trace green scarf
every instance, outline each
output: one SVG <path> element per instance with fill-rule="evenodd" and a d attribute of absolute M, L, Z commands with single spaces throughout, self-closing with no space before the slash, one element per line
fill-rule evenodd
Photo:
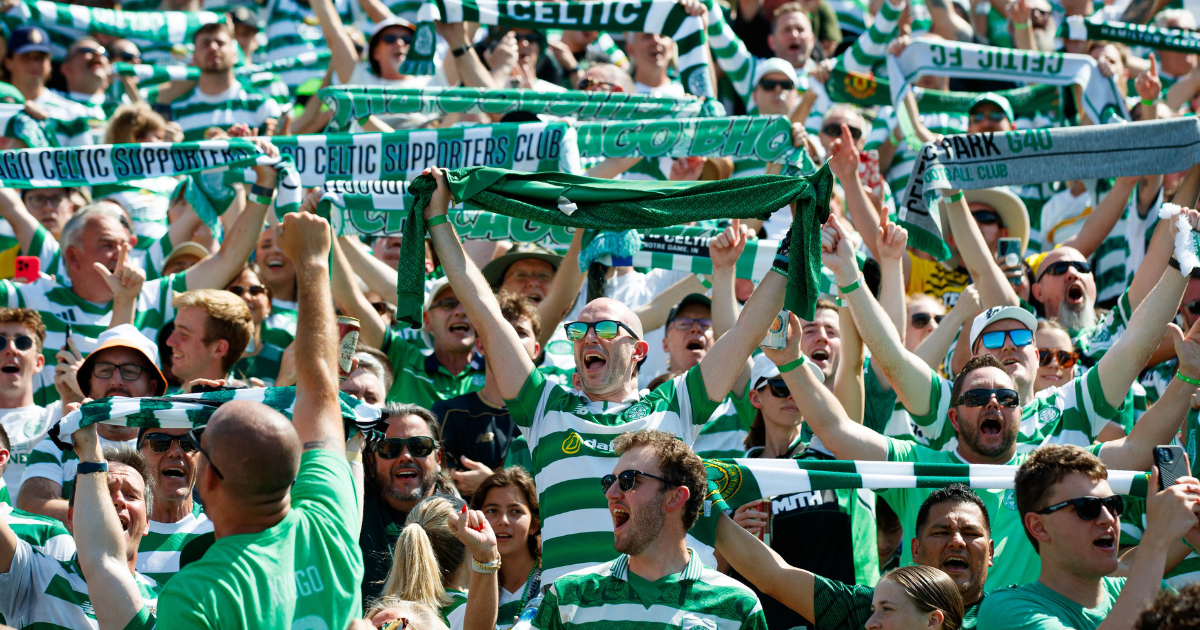
<path fill-rule="evenodd" d="M 118 62 L 113 65 L 114 73 L 120 76 L 132 77 L 137 78 L 138 88 L 149 87 L 168 82 L 198 81 L 201 71 L 197 66 L 166 66 L 154 64 L 134 64 L 123 62 Z"/>
<path fill-rule="evenodd" d="M 864 107 L 891 105 L 889 84 L 886 80 L 834 68 L 826 85 L 827 93 L 834 102 L 851 103 Z M 1031 118 L 1039 113 L 1060 110 L 1060 88 L 1050 85 L 1036 85 L 993 92 L 1008 99 L 1017 118 Z M 979 93 L 969 92 L 942 91 L 913 87 L 921 114 L 942 113 L 967 113 Z"/>
<path fill-rule="evenodd" d="M 677 43 L 681 83 L 690 94 L 706 97 L 715 97 L 714 87 L 710 79 L 705 50 L 707 39 L 701 18 L 688 16 L 683 8 L 674 0 L 651 0 L 611 2 L 532 0 L 498 0 L 481 8 L 476 0 L 426 0 L 419 9 L 417 30 L 414 41 L 400 70 L 404 74 L 429 75 L 434 73 L 435 21 L 447 23 L 477 22 L 487 26 L 504 26 L 544 31 L 548 29 L 652 33 L 668 36 Z"/>
<path fill-rule="evenodd" d="M 1085 19 L 1081 16 L 1068 16 L 1059 32 L 1067 39 L 1083 41 L 1088 40 L 1098 40 L 1121 43 L 1131 46 L 1144 46 L 1159 50 L 1193 54 L 1200 53 L 1200 37 L 1190 31 L 1159 28 L 1151 26 L 1113 22 L 1098 22 Z"/>
<path fill-rule="evenodd" d="M 491 212 L 546 224 L 601 230 L 630 230 L 664 227 L 700 220 L 722 218 L 767 218 L 771 213 L 793 202 L 797 204 L 789 248 L 787 309 L 811 320 L 818 292 L 820 269 L 820 228 L 828 216 L 833 177 L 826 166 L 809 177 L 759 176 L 698 183 L 605 180 L 560 173 L 527 174 L 491 168 L 475 167 L 447 172 L 452 198 Z M 407 212 L 398 277 L 398 318 L 414 327 L 420 327 L 424 288 L 423 283 L 425 224 L 422 214 L 437 187 L 433 176 L 421 175 L 409 185 L 415 200 Z"/>
<path fill-rule="evenodd" d="M 371 115 L 427 114 L 439 117 L 451 114 L 503 114 L 515 111 L 584 119 L 636 120 L 725 116 L 724 106 L 712 99 L 655 97 L 639 94 L 582 91 L 548 92 L 514 89 L 446 88 L 395 88 L 375 86 L 338 86 L 321 89 L 317 94 L 335 113 L 326 131 L 335 132 L 348 130 L 352 121 L 360 121 Z"/>
<path fill-rule="evenodd" d="M 226 20 L 225 15 L 207 11 L 122 11 L 51 2 L 44 0 L 26 0 L 4 14 L 4 18 L 11 26 L 34 25 L 72 40 L 88 35 L 99 35 L 129 39 L 143 49 L 169 47 L 175 45 L 190 44 L 195 33 L 201 26 Z"/>

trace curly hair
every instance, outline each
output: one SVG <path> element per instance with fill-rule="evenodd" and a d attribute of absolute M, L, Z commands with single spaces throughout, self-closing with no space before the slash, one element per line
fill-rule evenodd
<path fill-rule="evenodd" d="M 658 464 L 664 478 L 671 484 L 688 488 L 690 494 L 683 513 L 683 523 L 686 529 L 690 529 L 697 519 L 703 502 L 707 486 L 707 475 L 702 459 L 672 433 L 653 430 L 621 433 L 613 443 L 615 453 L 619 456 L 634 448 L 645 446 L 652 448 L 658 455 Z"/>
<path fill-rule="evenodd" d="M 1141 614 L 1135 623 L 1134 630 L 1194 630 L 1200 628 L 1200 584 L 1192 583 L 1181 588 L 1176 592 L 1161 589 L 1150 607 Z"/>

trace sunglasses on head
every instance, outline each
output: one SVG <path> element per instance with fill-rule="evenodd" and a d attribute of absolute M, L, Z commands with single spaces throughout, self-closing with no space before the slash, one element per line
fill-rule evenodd
<path fill-rule="evenodd" d="M 832 137 L 839 137 L 841 134 L 841 123 L 837 124 L 829 124 L 824 126 L 821 131 L 824 135 Z M 862 134 L 862 130 L 854 126 L 846 125 L 853 140 L 857 140 L 861 138 Z"/>
<path fill-rule="evenodd" d="M 1048 275 L 1053 276 L 1060 276 L 1065 274 L 1071 268 L 1075 268 L 1080 274 L 1090 274 L 1093 270 L 1089 263 L 1082 261 L 1058 261 L 1047 266 L 1045 270 L 1038 276 L 1039 279 Z"/>
<path fill-rule="evenodd" d="M 667 485 L 672 486 L 678 485 L 671 482 L 662 477 L 637 470 L 624 470 L 617 475 L 611 474 L 605 475 L 601 480 L 601 485 L 606 494 L 613 484 L 619 482 L 619 488 L 625 492 L 631 491 L 634 487 L 638 476 L 644 476 L 658 480 Z"/>
<path fill-rule="evenodd" d="M 1015 390 L 1004 388 L 991 389 L 983 388 L 975 388 L 962 393 L 959 398 L 957 404 L 972 408 L 983 407 L 990 403 L 993 396 L 1002 407 L 1015 408 L 1019 406 L 1019 395 Z"/>
<path fill-rule="evenodd" d="M 149 444 L 151 451 L 158 454 L 165 453 L 169 450 L 173 441 L 178 441 L 180 448 L 184 453 L 189 454 L 196 452 L 199 446 L 194 442 L 189 434 L 179 435 L 178 436 L 157 432 L 145 434 L 142 439 L 139 448 L 144 445 Z"/>
<path fill-rule="evenodd" d="M 630 327 L 621 322 L 613 320 L 602 320 L 597 322 L 588 322 L 576 321 L 564 325 L 564 329 L 569 340 L 576 341 L 583 339 L 587 336 L 589 329 L 594 329 L 597 337 L 603 339 L 613 339 L 619 335 L 620 329 L 625 329 L 636 341 L 641 339 Z"/>
<path fill-rule="evenodd" d="M 266 287 L 263 285 L 253 285 L 246 287 L 235 285 L 226 289 L 228 291 L 239 297 L 243 297 L 246 293 L 253 297 L 257 297 L 266 293 Z"/>
<path fill-rule="evenodd" d="M 1002 225 L 1001 219 L 996 212 L 988 210 L 983 210 L 979 211 L 971 212 L 977 224 L 982 225 Z"/>
<path fill-rule="evenodd" d="M 586 77 L 578 83 L 578 89 L 582 91 L 587 91 L 595 89 L 601 89 L 607 91 L 621 91 L 621 87 L 616 84 L 588 77 Z"/>
<path fill-rule="evenodd" d="M 413 39 L 413 34 L 396 34 L 391 34 L 381 35 L 380 40 L 384 43 L 389 45 L 394 44 L 398 41 L 403 41 L 406 45 L 410 45 Z"/>
<path fill-rule="evenodd" d="M 415 436 L 407 438 L 387 438 L 377 441 L 372 448 L 376 455 L 384 459 L 394 459 L 400 456 L 406 446 L 410 455 L 415 458 L 427 457 L 436 450 L 438 443 L 430 436 Z"/>
<path fill-rule="evenodd" d="M 34 343 L 33 338 L 27 335 L 21 334 L 16 336 L 11 340 L 14 348 L 19 351 L 26 351 L 33 347 Z M 0 351 L 7 349 L 9 342 L 9 337 L 0 336 Z"/>
<path fill-rule="evenodd" d="M 1039 366 L 1048 366 L 1052 360 L 1057 360 L 1058 365 L 1062 368 L 1066 369 L 1070 369 L 1077 363 L 1078 357 L 1076 353 L 1062 350 L 1038 349 Z"/>
<path fill-rule="evenodd" d="M 940 324 L 945 316 L 943 315 L 932 315 L 928 313 L 914 313 L 910 315 L 910 320 L 914 328 L 919 329 L 924 329 L 929 325 L 930 321 Z"/>
<path fill-rule="evenodd" d="M 1033 340 L 1033 332 L 1027 329 L 1016 329 L 1007 331 L 993 331 L 983 333 L 980 338 L 983 342 L 983 346 L 988 349 L 1001 349 L 1005 344 L 1005 338 L 1007 337 L 1015 347 L 1022 347 L 1030 345 Z"/>
<path fill-rule="evenodd" d="M 1007 119 L 1007 117 L 1005 113 L 1001 111 L 993 111 L 986 113 L 975 113 L 970 115 L 971 122 L 980 123 L 987 119 L 993 122 L 1001 122 Z"/>
<path fill-rule="evenodd" d="M 768 92 L 775 91 L 776 89 L 793 90 L 795 86 L 794 82 L 787 80 L 781 80 L 761 79 L 758 86 Z"/>
<path fill-rule="evenodd" d="M 782 377 L 777 377 L 773 378 L 769 378 L 761 385 L 757 388 L 760 392 L 764 387 L 769 389 L 772 396 L 783 399 L 790 396 L 790 389 Z"/>
<path fill-rule="evenodd" d="M 1107 497 L 1084 497 L 1072 499 L 1050 506 L 1036 512 L 1036 514 L 1047 515 L 1073 505 L 1077 516 L 1081 519 L 1086 521 L 1095 520 L 1100 514 L 1101 507 L 1106 508 L 1113 517 L 1119 517 L 1123 512 L 1124 505 L 1123 498 L 1119 495 L 1114 495 Z"/>

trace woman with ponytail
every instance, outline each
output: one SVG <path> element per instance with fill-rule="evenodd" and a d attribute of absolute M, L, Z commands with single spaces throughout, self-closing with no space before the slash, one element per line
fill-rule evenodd
<path fill-rule="evenodd" d="M 409 514 L 393 553 L 393 563 L 386 579 L 381 597 L 421 603 L 437 609 L 450 630 L 494 630 L 498 605 L 497 594 L 497 574 L 501 564 L 494 532 L 482 512 L 468 510 L 466 504 L 456 497 L 445 495 L 434 495 L 419 502 Z"/>
<path fill-rule="evenodd" d="M 484 480 L 472 497 L 472 507 L 482 512 L 488 520 L 497 538 L 502 564 L 499 574 L 499 609 L 496 630 L 510 630 L 530 599 L 536 597 L 541 585 L 541 559 L 539 510 L 536 488 L 533 480 L 523 469 L 514 466 L 500 469 Z"/>

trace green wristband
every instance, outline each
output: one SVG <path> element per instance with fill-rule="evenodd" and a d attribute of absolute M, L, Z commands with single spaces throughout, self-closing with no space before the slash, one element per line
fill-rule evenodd
<path fill-rule="evenodd" d="M 852 292 L 860 287 L 861 275 L 860 277 L 850 284 L 844 287 L 839 287 L 838 289 L 840 294 L 848 294 Z"/>
<path fill-rule="evenodd" d="M 438 215 L 426 220 L 426 229 L 430 229 L 433 227 L 449 222 L 448 215 Z"/>
<path fill-rule="evenodd" d="M 248 197 L 251 202 L 257 203 L 265 206 L 270 207 L 273 202 L 273 198 L 252 194 L 251 193 Z"/>
<path fill-rule="evenodd" d="M 1026 30 L 1030 26 L 1028 22 L 1016 22 L 1014 21 L 1013 25 L 1015 30 Z"/>
<path fill-rule="evenodd" d="M 1148 107 L 1153 107 L 1156 103 L 1156 101 L 1149 99 L 1141 99 L 1141 104 Z"/>
<path fill-rule="evenodd" d="M 949 197 L 948 203 L 955 203 L 960 200 L 964 197 L 964 192 L 960 190 L 960 191 L 956 193 Z"/>
<path fill-rule="evenodd" d="M 1196 379 L 1185 376 L 1181 373 L 1177 371 L 1175 377 L 1184 382 L 1191 385 L 1200 387 L 1200 379 Z"/>
<path fill-rule="evenodd" d="M 780 366 L 778 366 L 778 370 L 781 374 L 789 372 L 803 365 L 806 361 L 805 355 L 801 354 L 800 358 Z"/>

